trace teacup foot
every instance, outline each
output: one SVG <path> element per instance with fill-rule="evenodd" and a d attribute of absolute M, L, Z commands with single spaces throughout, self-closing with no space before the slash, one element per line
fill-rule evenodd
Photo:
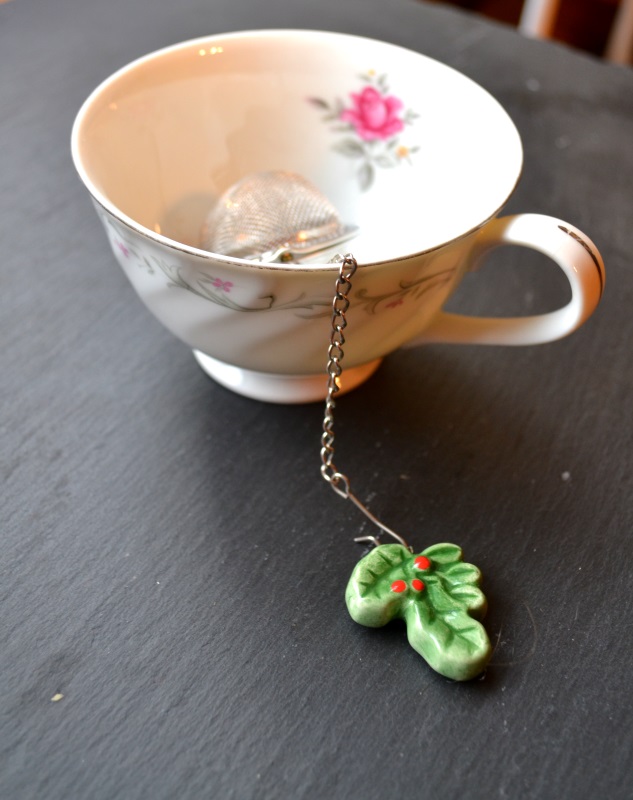
<path fill-rule="evenodd" d="M 327 377 L 326 373 L 313 375 L 291 375 L 268 373 L 249 370 L 227 364 L 194 349 L 193 354 L 204 372 L 225 388 L 249 398 L 273 403 L 294 404 L 324 401 L 327 393 Z M 368 379 L 377 370 L 383 359 L 377 359 L 366 364 L 345 369 L 341 377 L 342 384 L 340 394 L 351 391 Z"/>

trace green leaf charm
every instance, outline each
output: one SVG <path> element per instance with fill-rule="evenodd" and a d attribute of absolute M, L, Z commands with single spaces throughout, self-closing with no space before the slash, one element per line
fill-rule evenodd
<path fill-rule="evenodd" d="M 481 673 L 490 658 L 491 646 L 483 625 L 472 617 L 484 618 L 487 606 L 486 598 L 480 588 L 481 572 L 476 566 L 462 562 L 462 549 L 452 543 L 435 544 L 414 556 L 402 544 L 387 544 L 376 547 L 356 565 L 346 589 L 346 602 L 350 615 L 356 622 L 369 627 L 381 627 L 397 617 L 405 620 L 409 643 L 438 673 L 455 680 L 469 680 Z"/>

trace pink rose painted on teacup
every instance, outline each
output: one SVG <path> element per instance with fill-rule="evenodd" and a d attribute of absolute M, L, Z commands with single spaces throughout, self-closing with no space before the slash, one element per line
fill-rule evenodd
<path fill-rule="evenodd" d="M 341 120 L 352 124 L 361 138 L 366 141 L 377 139 L 388 139 L 404 130 L 404 121 L 397 115 L 403 108 L 403 104 L 400 99 L 392 95 L 383 95 L 372 86 L 368 86 L 360 93 L 350 93 L 354 107 L 345 109 L 340 115 Z"/>
<path fill-rule="evenodd" d="M 359 164 L 356 174 L 362 191 L 366 191 L 373 183 L 377 168 L 392 168 L 404 162 L 411 163 L 411 157 L 420 147 L 401 144 L 399 137 L 407 125 L 412 125 L 418 115 L 410 109 L 406 109 L 403 101 L 397 96 L 390 93 L 386 75 L 377 76 L 375 71 L 371 70 L 359 78 L 367 84 L 361 91 L 349 93 L 349 100 L 347 104 L 339 98 L 329 102 L 321 98 L 309 98 L 309 102 L 326 112 L 323 120 L 332 124 L 332 132 L 348 134 L 333 144 L 333 149 L 345 157 L 357 160 Z"/>

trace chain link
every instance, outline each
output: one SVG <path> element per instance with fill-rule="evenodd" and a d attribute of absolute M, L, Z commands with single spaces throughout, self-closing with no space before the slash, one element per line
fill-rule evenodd
<path fill-rule="evenodd" d="M 327 391 L 321 441 L 321 474 L 337 493 L 344 497 L 349 496 L 349 481 L 334 465 L 334 420 L 335 396 L 341 388 L 342 362 L 344 355 L 343 347 L 345 343 L 344 331 L 347 326 L 346 314 L 350 304 L 348 295 L 352 287 L 351 280 L 357 268 L 357 262 L 350 253 L 341 258 L 332 305 L 331 335 L 328 350 L 327 372 L 328 376 Z"/>
<path fill-rule="evenodd" d="M 343 349 L 345 342 L 344 331 L 348 324 L 346 315 L 350 306 L 349 294 L 352 288 L 351 279 L 354 275 L 358 266 L 355 258 L 349 253 L 343 257 L 339 256 L 333 261 L 340 263 L 332 306 L 331 334 L 328 349 L 327 373 L 328 379 L 321 439 L 321 474 L 339 496 L 352 501 L 373 524 L 405 546 L 411 551 L 412 549 L 401 536 L 378 520 L 351 491 L 349 478 L 337 468 L 334 462 L 335 442 L 334 423 L 335 395 L 341 390 L 342 360 L 345 354 Z M 376 546 L 380 544 L 378 537 L 372 536 L 355 537 L 356 542 L 368 542 Z"/>

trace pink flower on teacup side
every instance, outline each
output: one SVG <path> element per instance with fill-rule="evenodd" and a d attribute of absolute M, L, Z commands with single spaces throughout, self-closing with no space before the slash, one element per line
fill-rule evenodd
<path fill-rule="evenodd" d="M 124 243 L 118 240 L 116 240 L 116 244 L 121 253 L 126 257 L 124 258 L 129 258 L 130 253 L 128 248 L 126 247 Z"/>
<path fill-rule="evenodd" d="M 395 308 L 403 304 L 404 302 L 403 298 L 402 297 L 398 298 L 398 299 L 386 304 L 384 308 Z"/>
<path fill-rule="evenodd" d="M 220 289 L 228 294 L 230 292 L 234 284 L 230 281 L 224 281 L 217 277 L 213 279 L 212 283 L 212 287 Z"/>
<path fill-rule="evenodd" d="M 354 107 L 344 109 L 340 115 L 340 119 L 353 125 L 361 139 L 368 141 L 379 139 L 383 140 L 388 139 L 401 132 L 404 128 L 404 121 L 397 115 L 403 108 L 403 104 L 400 99 L 392 95 L 383 95 L 372 86 L 366 86 L 361 93 L 350 93 Z"/>
<path fill-rule="evenodd" d="M 412 125 L 418 115 L 410 109 L 406 109 L 402 100 L 389 92 L 386 75 L 378 76 L 373 69 L 359 77 L 367 84 L 361 91 L 348 93 L 351 103 L 347 104 L 338 98 L 331 102 L 315 97 L 308 98 L 309 103 L 324 111 L 323 122 L 331 123 L 332 132 L 348 134 L 335 142 L 332 147 L 340 154 L 358 162 L 356 174 L 361 190 L 366 192 L 373 183 L 377 168 L 392 168 L 404 162 L 411 164 L 411 157 L 420 147 L 400 144 L 399 137 L 407 125 Z"/>

